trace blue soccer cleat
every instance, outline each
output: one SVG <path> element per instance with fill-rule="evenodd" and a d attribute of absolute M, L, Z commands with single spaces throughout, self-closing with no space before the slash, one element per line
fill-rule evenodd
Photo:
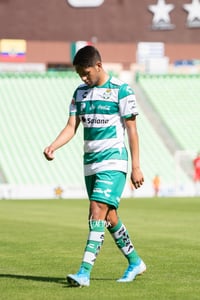
<path fill-rule="evenodd" d="M 121 278 L 116 281 L 118 282 L 130 282 L 134 280 L 137 275 L 140 275 L 146 271 L 146 266 L 142 260 L 140 259 L 139 263 L 137 264 L 130 264 L 124 273 L 124 274 Z"/>
<path fill-rule="evenodd" d="M 81 268 L 76 274 L 69 274 L 67 277 L 67 282 L 68 282 L 70 286 L 75 287 L 89 286 L 90 284 L 90 280 L 89 275 L 85 270 Z"/>

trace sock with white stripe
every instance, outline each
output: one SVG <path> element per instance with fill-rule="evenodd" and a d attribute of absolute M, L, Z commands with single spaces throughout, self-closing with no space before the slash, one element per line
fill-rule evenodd
<path fill-rule="evenodd" d="M 128 232 L 126 228 L 119 219 L 118 221 L 118 223 L 116 226 L 112 227 L 108 227 L 108 229 L 112 236 L 117 246 L 128 260 L 129 264 L 137 264 L 140 259 L 140 258 L 134 248 L 133 244 L 130 239 Z"/>
<path fill-rule="evenodd" d="M 84 269 L 89 275 L 91 271 L 97 256 L 100 250 L 104 240 L 105 228 L 105 221 L 101 220 L 90 220 L 89 223 L 89 228 L 90 230 L 83 258 L 81 265 L 81 269 Z"/>

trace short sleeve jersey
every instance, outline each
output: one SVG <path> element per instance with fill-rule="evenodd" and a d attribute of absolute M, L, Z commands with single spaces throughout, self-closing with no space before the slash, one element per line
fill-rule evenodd
<path fill-rule="evenodd" d="M 124 140 L 125 132 L 124 118 L 128 118 L 132 116 L 136 116 L 138 113 L 136 105 L 136 101 L 134 92 L 128 84 L 124 83 L 115 77 L 111 77 L 104 85 L 90 87 L 84 84 L 81 85 L 75 90 L 72 101 L 70 105 L 70 115 L 75 115 L 79 117 L 83 125 L 84 135 L 84 172 L 86 177 L 102 171 L 109 170 L 118 170 L 123 172 L 127 172 L 128 164 L 128 155 Z"/>

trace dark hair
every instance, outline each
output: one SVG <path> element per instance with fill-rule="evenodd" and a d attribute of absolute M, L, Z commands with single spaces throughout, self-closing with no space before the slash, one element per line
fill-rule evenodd
<path fill-rule="evenodd" d="M 79 49 L 75 56 L 73 60 L 73 65 L 76 66 L 87 67 L 91 67 L 95 65 L 97 61 L 100 61 L 101 63 L 101 57 L 99 51 L 94 47 L 89 45 L 84 47 L 80 49 Z"/>

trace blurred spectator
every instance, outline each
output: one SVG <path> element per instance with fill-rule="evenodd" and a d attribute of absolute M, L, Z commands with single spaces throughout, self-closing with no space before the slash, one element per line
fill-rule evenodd
<path fill-rule="evenodd" d="M 197 155 L 197 157 L 193 160 L 194 170 L 194 181 L 195 185 L 196 195 L 200 195 L 200 151 Z"/>
<path fill-rule="evenodd" d="M 131 178 L 129 182 L 130 184 L 130 192 L 131 192 L 130 196 L 133 197 L 134 197 L 134 194 L 135 188 L 133 184 Z"/>
<path fill-rule="evenodd" d="M 153 182 L 154 195 L 155 197 L 159 196 L 160 186 L 160 179 L 159 175 L 155 175 L 154 179 L 153 177 L 153 181 L 152 184 Z"/>

